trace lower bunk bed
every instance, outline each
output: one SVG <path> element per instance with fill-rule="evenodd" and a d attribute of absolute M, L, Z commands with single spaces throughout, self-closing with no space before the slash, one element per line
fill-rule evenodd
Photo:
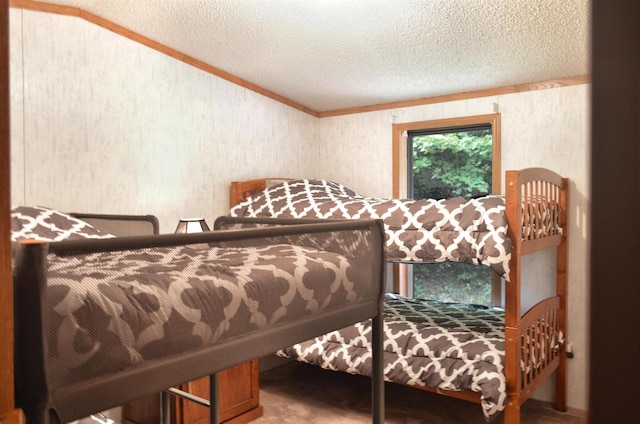
<path fill-rule="evenodd" d="M 382 364 L 381 310 L 384 287 L 384 263 L 383 234 L 380 221 L 317 222 L 266 228 L 201 233 L 117 237 L 99 230 L 76 216 L 41 207 L 19 207 L 12 209 L 16 402 L 31 423 L 64 423 L 112 408 L 227 368 L 303 340 L 370 318 L 376 327 L 372 414 L 374 423 L 384 423 Z"/>
<path fill-rule="evenodd" d="M 254 220 L 261 217 L 345 219 L 378 218 L 384 221 L 387 260 L 395 262 L 445 261 L 466 262 L 490 267 L 503 278 L 504 304 L 498 308 L 414 299 L 390 293 L 385 294 L 384 311 L 384 372 L 385 380 L 480 403 L 487 422 L 504 413 L 505 424 L 520 423 L 520 407 L 545 380 L 555 372 L 556 382 L 556 409 L 566 411 L 566 359 L 564 342 L 566 338 L 568 180 L 546 169 L 530 168 L 506 173 L 506 192 L 504 196 L 490 196 L 484 199 L 411 200 L 366 198 L 339 184 L 319 180 L 254 180 L 232 184 L 232 204 L 237 203 L 229 215 Z M 277 352 L 281 356 L 313 364 L 331 370 L 370 375 L 370 321 L 364 321 L 288 347 Z M 522 309 L 522 256 L 555 248 L 555 280 L 548 283 L 555 286 L 555 295 L 541 300 L 527 311 Z"/>

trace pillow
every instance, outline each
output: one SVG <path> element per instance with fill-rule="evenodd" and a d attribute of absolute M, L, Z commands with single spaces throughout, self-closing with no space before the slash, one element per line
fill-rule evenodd
<path fill-rule="evenodd" d="M 36 206 L 18 206 L 11 209 L 11 240 L 16 241 L 28 239 L 48 241 L 54 241 L 80 239 L 87 238 L 113 238 L 114 236 L 106 232 L 101 231 L 86 222 L 72 216 L 49 208 Z"/>

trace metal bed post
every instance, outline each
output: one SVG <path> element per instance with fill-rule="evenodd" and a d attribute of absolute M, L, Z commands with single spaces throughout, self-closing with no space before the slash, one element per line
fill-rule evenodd
<path fill-rule="evenodd" d="M 383 374 L 384 370 L 383 331 L 383 324 L 382 307 L 380 307 L 378 315 L 372 318 L 372 424 L 384 424 L 385 418 L 384 376 Z"/>
<path fill-rule="evenodd" d="M 210 389 L 209 422 L 211 424 L 219 424 L 219 383 L 218 385 L 219 378 L 218 373 L 213 373 L 209 378 Z"/>
<path fill-rule="evenodd" d="M 171 394 L 209 408 L 209 424 L 219 424 L 219 378 L 218 373 L 214 373 L 209 376 L 210 392 L 210 401 L 203 398 L 173 387 L 166 389 L 161 392 L 161 424 L 170 424 L 170 410 L 169 395 Z"/>
<path fill-rule="evenodd" d="M 168 391 L 160 391 L 160 418 L 161 424 L 170 424 L 170 395 Z"/>

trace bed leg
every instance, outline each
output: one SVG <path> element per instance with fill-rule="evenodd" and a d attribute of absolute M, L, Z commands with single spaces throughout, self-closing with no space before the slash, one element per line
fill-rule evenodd
<path fill-rule="evenodd" d="M 383 318 L 381 313 L 372 318 L 372 423 L 377 424 L 383 424 L 385 420 L 385 406 L 384 383 L 383 366 L 384 368 L 383 333 Z"/>
<path fill-rule="evenodd" d="M 567 399 L 566 384 L 566 356 L 565 358 L 561 358 L 559 367 L 556 372 L 556 381 L 555 404 L 555 409 L 562 412 L 568 411 L 566 397 Z"/>
<path fill-rule="evenodd" d="M 218 379 L 219 381 L 218 372 L 210 375 L 209 381 L 210 385 L 210 392 L 209 409 L 210 407 L 209 416 L 209 424 L 219 424 L 219 388 Z"/>
<path fill-rule="evenodd" d="M 39 424 L 60 424 L 61 422 L 59 418 L 56 413 L 52 410 L 48 408 L 38 412 L 37 420 Z M 28 415 L 24 417 L 26 421 L 28 416 Z"/>
<path fill-rule="evenodd" d="M 521 414 L 520 405 L 509 399 L 507 405 L 504 411 L 504 424 L 520 424 L 521 420 Z"/>
<path fill-rule="evenodd" d="M 165 391 L 160 391 L 160 418 L 161 424 L 170 424 L 170 394 Z"/>
<path fill-rule="evenodd" d="M 209 375 L 209 383 L 210 395 L 208 400 L 199 396 L 190 393 L 173 387 L 169 388 L 162 392 L 161 403 L 161 418 L 162 424 L 170 424 L 169 395 L 171 394 L 190 401 L 208 408 L 209 410 L 209 424 L 219 424 L 219 378 L 217 373 Z"/>

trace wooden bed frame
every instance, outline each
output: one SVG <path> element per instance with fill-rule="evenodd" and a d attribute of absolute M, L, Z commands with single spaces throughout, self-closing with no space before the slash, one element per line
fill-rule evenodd
<path fill-rule="evenodd" d="M 540 346 L 534 342 L 559 331 L 567 341 L 567 253 L 569 180 L 560 176 L 554 172 L 543 168 L 529 168 L 506 172 L 505 204 L 508 223 L 508 236 L 512 244 L 510 267 L 510 281 L 505 283 L 505 374 L 507 386 L 507 403 L 504 412 L 504 423 L 509 424 L 520 424 L 520 407 L 541 384 L 556 371 L 555 408 L 560 411 L 566 411 L 566 355 L 563 343 L 560 349 L 555 350 L 547 343 Z M 556 294 L 539 302 L 527 311 L 521 311 L 522 260 L 523 256 L 556 247 Z M 235 205 L 255 193 L 265 189 L 270 181 L 287 180 L 286 178 L 268 178 L 231 183 L 231 204 Z M 422 386 L 410 386 L 420 389 L 479 403 L 481 394 L 474 392 L 452 391 Z M 550 214 L 559 220 L 561 230 L 538 219 L 541 213 Z M 524 352 L 529 362 L 524 364 L 524 371 L 520 365 Z M 533 367 L 531 358 L 545 358 Z"/>

